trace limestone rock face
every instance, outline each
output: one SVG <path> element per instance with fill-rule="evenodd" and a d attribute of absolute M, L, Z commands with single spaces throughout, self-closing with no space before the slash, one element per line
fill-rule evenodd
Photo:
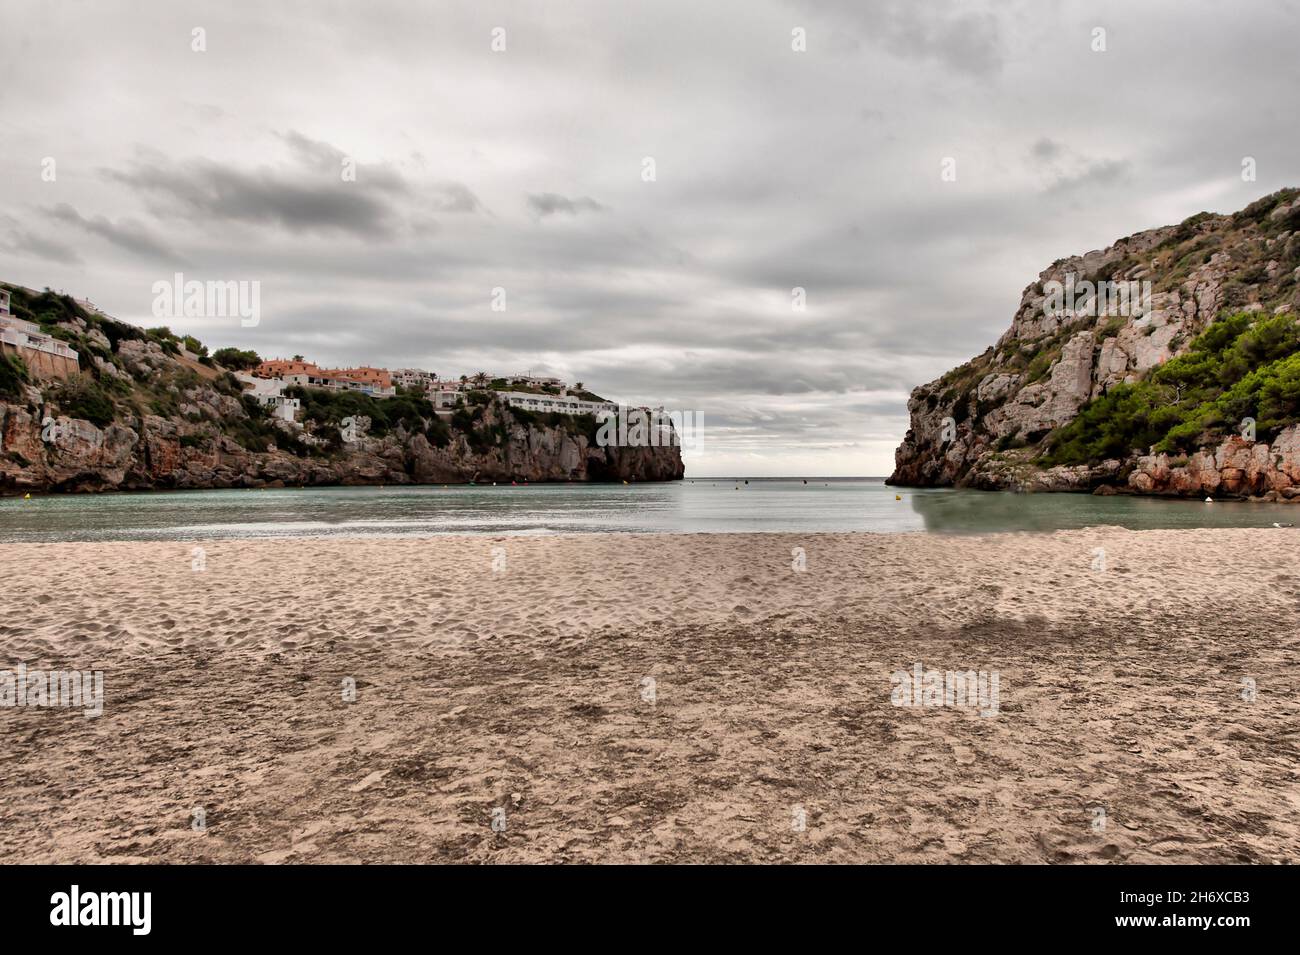
<path fill-rule="evenodd" d="M 1279 313 L 1300 309 L 1300 234 L 1300 196 L 1291 190 L 1267 198 L 1274 205 L 1266 215 L 1253 215 L 1250 208 L 1232 217 L 1201 214 L 1181 223 L 1132 235 L 1105 249 L 1056 261 L 1025 289 L 1008 330 L 984 354 L 913 391 L 908 402 L 910 428 L 896 452 L 890 483 L 901 485 L 1086 491 L 1104 489 L 1128 493 L 1201 495 L 1210 491 L 1237 496 L 1297 497 L 1300 475 L 1295 472 L 1295 428 L 1287 428 L 1269 444 L 1231 440 L 1176 461 L 1136 447 L 1127 457 L 1098 466 L 1042 468 L 1032 463 L 1055 431 L 1072 421 L 1085 405 L 1122 383 L 1132 383 L 1179 354 L 1225 310 Z"/>
<path fill-rule="evenodd" d="M 21 407 L 0 403 L 0 486 L 13 490 L 96 490 L 121 484 L 131 464 L 138 435 L 130 429 L 114 423 L 101 430 L 87 421 L 60 416 L 41 416 Z"/>
<path fill-rule="evenodd" d="M 208 435 L 206 428 L 187 419 L 148 415 L 101 429 L 86 421 L 63 416 L 45 416 L 19 404 L 0 403 L 0 491 L 81 491 L 479 482 L 662 481 L 682 479 L 684 470 L 679 447 L 605 448 L 590 446 L 587 437 L 558 427 L 512 424 L 500 444 L 475 450 L 459 432 L 445 447 L 434 447 L 422 433 L 393 432 L 378 438 L 367 434 L 367 421 L 358 422 L 358 439 L 332 455 L 300 456 L 279 448 L 251 452 L 229 435 Z M 188 393 L 183 413 L 243 415 L 238 401 L 207 388 Z M 485 420 L 489 426 L 504 422 L 508 413 L 499 403 L 489 407 Z"/>

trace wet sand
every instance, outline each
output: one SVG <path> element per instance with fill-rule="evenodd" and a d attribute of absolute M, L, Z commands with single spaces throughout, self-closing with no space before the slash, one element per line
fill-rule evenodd
<path fill-rule="evenodd" d="M 104 715 L 88 719 L 75 708 L 1 707 L 0 847 L 10 861 L 43 862 L 685 862 L 1279 862 L 1300 860 L 1300 571 L 1297 530 L 1142 531 L 1100 528 L 1046 535 L 592 535 L 536 538 L 318 539 L 174 543 L 0 545 L 0 665 L 104 671 Z M 997 674 L 998 705 L 897 705 L 898 678 L 921 669 Z"/>

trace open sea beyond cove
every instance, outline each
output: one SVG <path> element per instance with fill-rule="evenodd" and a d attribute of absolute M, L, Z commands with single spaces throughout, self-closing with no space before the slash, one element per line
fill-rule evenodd
<path fill-rule="evenodd" d="M 266 537 L 467 534 L 491 535 L 605 532 L 722 533 L 749 532 L 906 532 L 985 533 L 1008 531 L 1047 531 L 1105 525 L 1137 529 L 1213 527 L 1266 527 L 1297 522 L 1300 505 L 1220 502 L 1065 494 L 1021 494 L 889 487 L 879 478 L 696 478 L 674 483 L 617 485 L 597 484 L 478 485 L 191 491 L 88 495 L 62 495 L 0 498 L 0 542 L 171 540 Z"/>

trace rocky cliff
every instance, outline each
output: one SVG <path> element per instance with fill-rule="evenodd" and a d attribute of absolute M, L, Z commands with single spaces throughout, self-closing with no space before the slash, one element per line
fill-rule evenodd
<path fill-rule="evenodd" d="M 1300 190 L 1288 189 L 1257 201 L 1234 215 L 1197 214 L 1178 225 L 1137 233 L 1105 249 L 1053 262 L 1024 292 L 1010 328 L 985 353 L 914 391 L 908 403 L 912 424 L 896 454 L 896 468 L 889 481 L 898 485 L 1294 499 L 1300 497 L 1300 268 Z"/>
<path fill-rule="evenodd" d="M 303 427 L 277 420 L 244 393 L 241 384 L 194 339 L 174 337 L 167 329 L 144 330 L 82 310 L 72 299 L 50 293 L 28 295 L 14 287 L 14 312 L 77 348 L 82 371 L 67 382 L 37 380 L 21 363 L 3 355 L 0 370 L 0 493 L 288 486 L 483 482 L 656 481 L 681 479 L 684 470 L 679 447 L 600 447 L 595 420 L 584 416 L 538 415 L 512 409 L 489 392 L 471 392 L 467 405 L 450 417 L 439 417 L 421 395 L 376 400 L 356 393 L 302 392 Z"/>

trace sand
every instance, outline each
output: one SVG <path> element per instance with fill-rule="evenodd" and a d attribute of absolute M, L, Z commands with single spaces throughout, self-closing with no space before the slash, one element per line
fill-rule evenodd
<path fill-rule="evenodd" d="M 104 715 L 88 719 L 76 708 L 0 708 L 0 849 L 8 861 L 41 862 L 1263 862 L 1300 861 L 1299 530 L 1130 531 L 1103 528 L 1043 535 L 621 535 L 206 541 L 199 571 L 189 542 L 0 545 L 0 669 L 21 665 L 104 671 Z M 997 712 L 969 705 L 894 706 L 895 673 L 915 666 L 998 675 Z"/>

